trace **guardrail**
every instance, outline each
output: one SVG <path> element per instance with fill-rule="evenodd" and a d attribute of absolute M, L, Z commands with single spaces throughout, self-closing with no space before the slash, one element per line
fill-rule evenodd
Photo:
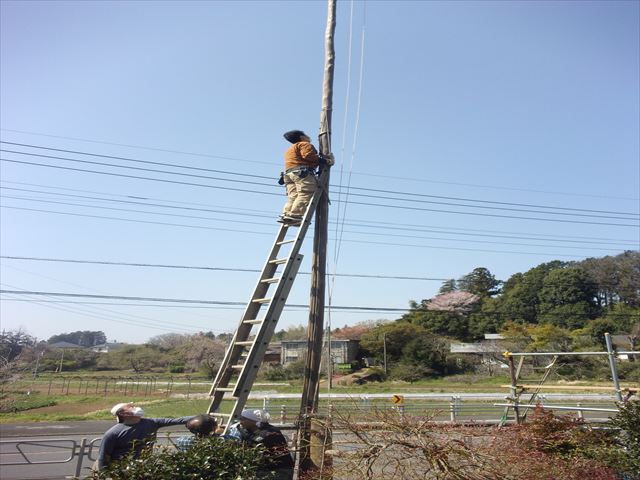
<path fill-rule="evenodd" d="M 22 440 L 15 441 L 7 440 L 0 441 L 0 466 L 15 466 L 38 465 L 57 464 L 72 463 L 75 459 L 75 476 L 80 477 L 85 458 L 91 461 L 95 461 L 97 457 L 93 455 L 93 449 L 99 446 L 101 438 L 96 438 L 88 442 L 85 437 L 78 441 L 71 439 Z M 33 457 L 37 455 L 54 455 L 58 452 L 62 452 L 66 456 L 60 459 L 40 460 L 35 460 Z M 6 461 L 4 457 L 8 455 L 16 457 L 21 461 L 13 460 Z M 36 451 L 28 451 L 34 447 L 42 449 L 52 449 L 54 450 Z M 7 451 L 7 447 L 13 447 L 13 448 Z"/>

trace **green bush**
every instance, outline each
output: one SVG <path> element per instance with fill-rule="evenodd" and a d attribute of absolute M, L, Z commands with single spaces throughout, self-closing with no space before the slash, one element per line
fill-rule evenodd
<path fill-rule="evenodd" d="M 620 380 L 637 381 L 640 377 L 640 361 L 635 361 L 633 362 L 618 362 L 617 367 L 617 372 Z"/>
<path fill-rule="evenodd" d="M 183 365 L 169 365 L 168 370 L 169 373 L 184 373 L 185 369 L 185 366 Z"/>
<path fill-rule="evenodd" d="M 613 427 L 620 429 L 619 442 L 622 448 L 619 450 L 620 454 L 617 459 L 616 466 L 626 474 L 626 479 L 631 480 L 635 480 L 640 479 L 640 399 L 633 401 L 628 401 L 620 406 L 620 410 L 610 422 Z"/>
<path fill-rule="evenodd" d="M 14 413 L 48 406 L 57 405 L 56 401 L 50 398 L 36 394 L 22 393 L 23 394 L 11 395 L 4 395 L 0 396 L 0 413 Z"/>
<path fill-rule="evenodd" d="M 264 460 L 264 452 L 257 448 L 249 448 L 233 441 L 224 441 L 214 437 L 210 437 L 198 440 L 186 451 L 172 449 L 167 447 L 145 448 L 137 458 L 130 455 L 113 464 L 106 470 L 94 472 L 86 478 L 96 480 L 176 480 L 213 479 L 236 480 L 251 480 L 255 478 L 256 471 Z"/>

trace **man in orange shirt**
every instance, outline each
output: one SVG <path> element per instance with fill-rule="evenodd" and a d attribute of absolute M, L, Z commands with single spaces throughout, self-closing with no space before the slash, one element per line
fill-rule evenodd
<path fill-rule="evenodd" d="M 327 158 L 320 156 L 314 146 L 310 143 L 311 139 L 303 131 L 293 130 L 285 133 L 284 138 L 293 144 L 284 154 L 285 168 L 283 179 L 288 199 L 278 220 L 279 222 L 289 224 L 299 224 L 318 185 L 316 174 L 316 168 L 321 164 L 334 165 L 333 155 L 330 154 Z"/>

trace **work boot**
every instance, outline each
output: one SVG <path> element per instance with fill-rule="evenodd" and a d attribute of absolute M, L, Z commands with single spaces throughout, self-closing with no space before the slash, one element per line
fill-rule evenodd
<path fill-rule="evenodd" d="M 289 224 L 292 225 L 297 225 L 301 223 L 303 216 L 285 215 L 283 218 L 283 223 Z"/>

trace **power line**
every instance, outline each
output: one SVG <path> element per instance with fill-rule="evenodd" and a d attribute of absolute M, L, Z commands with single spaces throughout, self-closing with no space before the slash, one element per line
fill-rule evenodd
<path fill-rule="evenodd" d="M 151 165 L 166 166 L 191 170 L 225 174 L 239 176 L 250 176 L 256 178 L 260 178 L 273 180 L 273 176 L 264 176 L 252 174 L 248 175 L 244 173 L 199 167 L 195 167 L 186 165 L 165 162 L 149 161 L 137 159 L 133 159 L 128 157 L 117 156 L 71 150 L 28 144 L 3 141 L 0 141 L 1 144 L 5 144 L 45 150 L 89 156 L 119 160 Z M 7 150 L 0 150 L 15 153 L 23 153 L 21 154 L 31 155 L 30 153 L 22 152 L 14 152 Z M 56 158 L 67 159 L 61 157 L 51 157 Z"/>
<path fill-rule="evenodd" d="M 442 227 L 429 225 L 386 222 L 371 220 L 355 220 L 346 223 L 346 225 L 398 230 L 421 231 L 432 233 L 441 233 L 459 235 L 467 235 L 499 238 L 537 240 L 548 240 L 575 243 L 608 243 L 617 242 L 631 244 L 637 244 L 637 240 L 614 239 L 605 237 L 575 236 L 562 235 L 556 234 L 552 235 L 533 232 L 519 232 L 475 229 L 454 227 Z M 208 208 L 201 210 L 223 213 L 231 213 L 225 210 L 214 210 L 210 208 L 227 208 L 214 205 L 192 202 L 162 199 L 151 197 L 141 197 L 137 195 L 118 194 L 89 190 L 85 190 L 38 184 L 0 180 L 1 183 L 20 185 L 75 192 L 125 198 L 125 200 L 86 196 L 77 196 L 81 198 L 124 203 L 137 203 L 130 199 L 165 202 L 180 205 L 195 205 Z M 240 216 L 251 216 L 269 218 L 273 218 L 274 213 L 270 211 L 238 208 L 234 206 L 233 213 Z M 76 196 L 64 193 L 52 192 L 6 187 L 0 187 L 5 189 L 62 196 L 76 197 Z M 171 208 L 176 208 L 172 205 L 138 202 L 143 205 L 164 206 Z M 243 210 L 250 213 L 241 213 L 237 210 Z"/>
<path fill-rule="evenodd" d="M 223 271 L 251 273 L 258 273 L 261 271 L 257 269 L 219 267 L 159 264 L 107 261 L 72 259 L 49 258 L 37 257 L 13 256 L 1 255 L 1 259 L 32 261 L 53 262 L 84 264 L 109 265 L 118 266 L 143 267 L 155 268 L 176 269 L 215 271 Z M 449 279 L 439 278 L 420 277 L 401 275 L 379 275 L 357 274 L 338 274 L 336 275 L 341 277 L 362 278 L 389 279 L 406 280 L 437 281 L 444 281 Z M 310 275 L 310 272 L 298 272 L 298 274 L 305 275 Z"/>
<path fill-rule="evenodd" d="M 622 212 L 531 204 L 510 202 L 494 201 L 462 197 L 456 197 L 390 190 L 348 186 L 349 189 L 381 193 L 403 195 L 412 197 L 462 201 L 496 205 L 538 208 L 552 210 L 563 210 L 573 212 L 581 212 L 604 213 L 638 217 L 639 213 Z M 272 181 L 272 177 L 245 173 L 188 166 L 163 162 L 148 161 L 123 157 L 71 150 L 61 149 L 28 144 L 0 141 L 1 143 L 32 148 L 104 158 L 117 159 L 125 161 L 153 165 L 167 166 L 177 168 L 211 172 L 237 176 L 267 179 Z M 188 176 L 198 178 L 205 178 L 217 180 L 253 184 L 264 186 L 276 186 L 271 184 L 251 182 L 199 175 L 189 174 L 152 169 L 147 169 L 122 165 L 61 157 L 9 150 L 0 149 L 5 152 L 75 162 L 131 169 L 176 175 Z M 446 202 L 436 202 L 430 201 L 424 203 L 464 206 L 476 208 L 492 208 L 475 205 L 453 204 Z M 353 194 L 359 196 L 389 199 L 389 197 L 384 196 Z M 553 212 L 543 212 L 515 209 L 515 211 L 521 211 L 539 213 L 555 213 Z M 419 201 L 417 200 L 392 198 L 401 201 Z M 509 209 L 492 207 L 496 209 L 513 210 Z M 556 214 L 569 214 L 556 212 Z M 600 218 L 610 218 L 604 217 L 594 216 Z"/>
<path fill-rule="evenodd" d="M 381 204 L 376 203 L 354 202 L 350 203 L 359 205 L 418 211 L 458 214 L 485 217 L 529 220 L 550 222 L 609 226 L 626 227 L 638 227 L 634 224 L 625 224 L 605 222 L 596 222 L 562 219 L 554 219 L 548 218 L 493 214 L 474 212 L 466 212 L 405 206 Z M 122 174 L 54 165 L 0 158 L 0 161 L 65 170 L 127 178 L 146 180 L 181 185 L 194 186 L 249 193 L 281 196 L 280 194 L 267 192 L 195 183 Z M 352 193 L 351 195 L 366 196 Z M 459 206 L 456 203 L 450 205 Z M 488 208 L 486 207 L 475 207 L 478 208 Z"/>
<path fill-rule="evenodd" d="M 260 164 L 273 165 L 273 163 L 246 159 L 235 157 L 224 156 L 184 151 L 142 146 L 95 140 L 86 139 L 75 137 L 63 136 L 8 129 L 2 128 L 1 131 L 5 131 L 24 134 L 79 141 L 85 142 L 131 148 L 168 153 L 207 158 L 212 158 Z"/>
<path fill-rule="evenodd" d="M 388 179 L 389 178 L 427 183 L 491 189 L 537 193 L 570 196 L 594 198 L 605 198 L 632 201 L 638 201 L 639 199 L 635 197 L 631 198 L 627 197 L 600 195 L 568 192 L 550 191 L 511 187 L 469 183 L 442 181 L 412 177 L 407 177 L 376 174 L 367 172 L 353 172 L 357 175 L 382 178 Z M 276 163 L 244 159 L 245 158 L 222 156 L 195 152 L 191 152 L 136 145 L 126 144 L 67 136 L 56 135 L 12 129 L 0 128 L 1 131 L 38 136 L 70 140 L 99 144 L 131 148 L 142 150 L 154 151 L 206 158 L 215 158 L 267 165 L 272 166 Z"/>
<path fill-rule="evenodd" d="M 165 183 L 188 186 L 193 186 L 207 188 L 258 194 L 271 195 L 281 197 L 281 194 L 277 193 L 265 192 L 253 190 L 227 187 L 189 182 L 138 176 L 111 172 L 107 172 L 54 165 L 14 160 L 10 159 L 0 158 L 0 161 L 35 166 L 72 171 L 117 177 L 151 181 Z"/>
<path fill-rule="evenodd" d="M 23 295 L 80 298 L 90 298 L 114 300 L 136 301 L 147 301 L 158 302 L 162 304 L 169 303 L 178 303 L 178 304 L 215 306 L 219 305 L 230 306 L 246 305 L 245 303 L 235 302 L 225 302 L 205 300 L 161 298 L 137 297 L 106 295 L 97 295 L 73 293 L 9 290 L 0 289 L 0 294 L 17 295 Z M 447 310 L 430 310 L 423 307 L 411 308 L 375 307 L 353 306 L 333 306 L 332 309 L 337 310 L 343 310 L 347 312 L 371 312 L 386 313 L 409 312 L 413 313 L 430 312 L 442 312 L 456 314 Z M 500 317 L 513 318 L 515 314 L 496 311 L 483 311 L 470 314 L 476 317 Z M 626 318 L 636 318 L 639 314 L 631 313 L 607 313 L 607 317 Z M 548 313 L 539 313 L 538 316 L 542 317 L 546 316 L 551 317 L 566 318 L 567 314 L 550 312 Z M 572 313 L 571 316 L 585 318 L 592 318 L 594 315 L 587 313 Z M 308 305 L 297 304 L 287 305 L 287 307 L 309 309 Z"/>
<path fill-rule="evenodd" d="M 97 215 L 83 214 L 41 209 L 37 209 L 0 205 L 0 208 L 11 209 L 44 213 L 51 213 L 61 215 L 82 217 L 130 222 L 133 223 L 150 224 L 166 226 L 172 226 L 221 231 L 228 231 L 242 233 L 249 233 L 263 235 L 272 235 L 267 232 L 260 232 L 214 227 L 210 227 L 199 225 L 180 224 L 165 222 L 147 221 Z M 392 246 L 399 246 L 423 248 L 447 250 L 472 251 L 489 253 L 510 254 L 527 254 L 541 256 L 583 258 L 583 256 L 560 253 L 551 253 L 529 252 L 494 250 L 448 247 L 429 245 L 406 244 L 377 242 L 358 240 L 342 240 L 346 242 L 357 243 L 374 244 Z"/>
<path fill-rule="evenodd" d="M 150 297 L 120 296 L 72 293 L 33 291 L 10 290 L 0 289 L 0 293 L 4 294 L 19 295 L 30 295 L 55 296 L 75 298 L 110 299 L 117 300 L 161 302 L 212 305 L 239 306 L 244 306 L 247 304 L 243 302 L 215 301 L 211 300 L 181 299 Z M 335 310 L 378 312 L 406 312 L 410 308 L 374 307 L 350 306 L 333 306 L 334 311 Z M 288 306 L 303 308 L 309 308 L 308 305 L 292 304 Z"/>
<path fill-rule="evenodd" d="M 80 307 L 64 307 L 44 304 L 45 307 L 64 311 L 70 313 L 86 316 L 102 320 L 105 320 L 121 324 L 169 331 L 181 330 L 187 332 L 192 331 L 183 328 L 180 324 L 171 325 L 170 322 L 158 321 L 152 323 L 129 320 L 123 320 L 121 315 L 108 313 L 106 315 L 102 313 L 84 309 Z M 30 292 L 23 290 L 8 291 L 0 290 L 0 293 L 6 293 L 16 295 L 24 295 L 33 296 Z M 38 300 L 28 298 L 29 301 L 36 304 L 45 303 Z M 39 294 L 45 297 L 52 297 L 44 292 Z"/>
<path fill-rule="evenodd" d="M 174 214 L 170 213 L 112 207 L 65 202 L 33 198 L 18 197 L 9 195 L 0 195 L 1 198 L 5 198 L 39 202 L 50 204 L 85 207 L 89 208 L 124 212 L 137 213 L 203 220 L 220 221 L 231 223 L 238 223 L 256 225 L 271 225 L 263 222 L 254 222 L 207 217 L 192 215 Z M 582 246 L 552 245 L 531 244 L 515 242 L 505 242 L 434 237 L 411 235 L 392 233 L 377 233 L 368 231 L 364 232 L 351 230 L 346 230 L 347 233 L 379 236 L 409 238 L 415 238 L 429 240 L 438 240 L 458 242 L 489 244 L 546 247 L 577 249 L 586 248 Z M 150 206 L 164 207 L 178 209 L 213 211 L 213 210 L 178 207 L 132 201 L 126 201 L 106 199 L 102 199 L 93 197 L 92 199 L 136 204 Z M 595 247 L 590 248 L 605 251 L 618 251 L 619 249 Z M 555 240 L 567 243 L 594 243 L 596 242 L 580 241 L 570 242 L 562 240 Z M 382 228 L 368 225 L 364 227 Z M 8 187 L 0 187 L 5 190 Z M 230 214 L 229 212 L 217 212 L 224 213 Z M 538 241 L 549 241 L 544 239 Z M 249 215 L 252 216 L 262 216 L 260 215 Z"/>

